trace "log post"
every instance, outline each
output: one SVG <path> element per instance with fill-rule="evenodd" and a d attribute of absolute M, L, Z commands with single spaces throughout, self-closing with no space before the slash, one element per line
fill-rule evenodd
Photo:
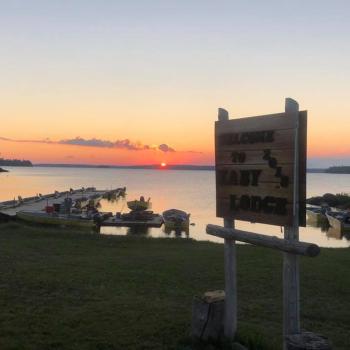
<path fill-rule="evenodd" d="M 231 340 L 234 339 L 237 328 L 237 289 L 236 266 L 236 244 L 234 240 L 225 237 L 224 242 L 225 272 L 225 310 L 224 333 L 225 337 Z M 233 228 L 234 224 L 234 220 L 224 219 L 224 225 L 227 229 L 228 227 Z"/>
<path fill-rule="evenodd" d="M 299 261 L 297 255 L 289 253 L 284 253 L 283 266 L 283 332 L 284 336 L 300 333 L 300 311 L 299 300 L 300 296 L 299 275 Z M 295 122 L 294 165 L 294 169 L 293 176 L 294 180 L 293 207 L 293 225 L 284 227 L 284 239 L 291 241 L 299 241 L 299 142 L 298 138 L 299 118 L 299 107 L 297 102 L 292 99 L 287 98 L 285 102 L 285 113 L 286 117 L 293 119 Z M 284 342 L 284 349 L 286 349 L 286 342 Z"/>
<path fill-rule="evenodd" d="M 201 297 L 195 297 L 192 306 L 192 317 L 191 334 L 193 339 L 205 342 L 209 340 L 219 341 L 223 337 L 224 321 L 224 305 L 225 295 L 224 291 L 210 291 L 212 292 L 207 292 Z"/>
<path fill-rule="evenodd" d="M 219 237 L 226 239 L 230 239 L 234 241 L 238 241 L 269 248 L 293 254 L 306 256 L 311 257 L 316 257 L 320 252 L 320 248 L 316 244 L 304 242 L 287 240 L 275 237 L 276 236 L 269 236 L 246 231 L 239 230 L 231 228 L 224 228 L 220 226 L 208 224 L 206 228 L 207 233 L 214 236 Z"/>
<path fill-rule="evenodd" d="M 224 334 L 227 339 L 232 340 L 234 339 L 237 328 L 237 293 L 236 270 L 236 246 L 235 241 L 231 239 L 225 238 L 224 243 L 224 247 L 225 281 L 225 303 Z M 219 108 L 218 113 L 218 120 L 221 121 L 229 120 L 229 113 L 225 109 Z M 234 228 L 234 220 L 228 218 L 224 218 L 224 228 Z"/>

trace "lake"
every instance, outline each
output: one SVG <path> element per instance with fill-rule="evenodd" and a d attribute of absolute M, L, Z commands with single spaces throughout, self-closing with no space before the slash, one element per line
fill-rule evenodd
<path fill-rule="evenodd" d="M 20 195 L 24 197 L 39 194 L 51 193 L 55 190 L 61 191 L 76 188 L 93 186 L 99 189 L 109 189 L 127 186 L 127 197 L 112 204 L 105 200 L 101 201 L 101 210 L 114 212 L 118 211 L 127 212 L 126 200 L 138 199 L 142 194 L 146 199 L 151 196 L 152 210 L 160 213 L 166 209 L 175 208 L 191 213 L 191 221 L 195 225 L 190 227 L 189 237 L 198 240 L 206 240 L 222 242 L 221 238 L 216 238 L 205 233 L 205 228 L 208 223 L 222 225 L 222 219 L 215 217 L 215 171 L 145 170 L 94 168 L 33 167 L 6 167 L 10 172 L 0 174 L 0 201 L 12 199 Z M 343 174 L 308 173 L 307 178 L 307 196 L 321 195 L 326 192 L 335 193 L 345 192 L 350 194 L 350 175 Z M 323 232 L 320 228 L 308 226 L 300 229 L 300 240 L 315 243 L 322 247 L 350 247 L 350 241 L 331 229 Z M 281 227 L 237 221 L 235 228 L 282 237 Z M 164 232 L 162 228 L 152 228 L 145 232 L 134 232 L 125 228 L 106 228 L 101 229 L 102 234 L 145 234 L 155 237 L 175 237 L 174 233 L 168 234 Z M 182 237 L 187 237 L 184 233 Z"/>

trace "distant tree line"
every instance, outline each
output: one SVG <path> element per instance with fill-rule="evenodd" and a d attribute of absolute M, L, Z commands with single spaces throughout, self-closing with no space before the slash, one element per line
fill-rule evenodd
<path fill-rule="evenodd" d="M 332 166 L 325 170 L 326 173 L 346 174 L 350 174 L 350 166 Z"/>
<path fill-rule="evenodd" d="M 350 195 L 349 195 L 345 193 L 341 193 L 335 194 L 327 193 L 322 196 L 320 196 L 312 197 L 306 200 L 306 203 L 313 205 L 317 205 L 320 206 L 325 205 L 342 209 L 350 209 Z"/>
<path fill-rule="evenodd" d="M 32 161 L 27 160 L 9 159 L 0 158 L 0 166 L 26 166 L 28 167 L 33 166 L 31 162 Z"/>

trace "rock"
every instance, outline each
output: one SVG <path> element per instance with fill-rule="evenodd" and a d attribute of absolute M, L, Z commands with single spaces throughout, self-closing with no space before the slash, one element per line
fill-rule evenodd
<path fill-rule="evenodd" d="M 332 348 L 331 344 L 327 338 L 321 335 L 310 332 L 303 332 L 299 334 L 290 335 L 286 337 L 286 346 L 287 350 L 331 350 Z"/>
<path fill-rule="evenodd" d="M 232 350 L 248 350 L 247 348 L 239 343 L 236 342 L 232 344 Z"/>

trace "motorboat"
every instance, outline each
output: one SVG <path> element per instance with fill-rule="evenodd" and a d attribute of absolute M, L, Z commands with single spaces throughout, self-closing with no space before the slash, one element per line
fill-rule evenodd
<path fill-rule="evenodd" d="M 143 196 L 141 196 L 139 200 L 128 201 L 127 204 L 128 208 L 133 211 L 143 211 L 151 208 L 151 206 L 150 197 L 146 202 Z"/>
<path fill-rule="evenodd" d="M 189 226 L 190 222 L 189 217 L 190 219 L 190 214 L 178 209 L 171 209 L 167 210 L 162 213 L 164 221 L 165 227 L 169 230 L 178 230 L 180 229 L 184 231 L 188 231 Z"/>

